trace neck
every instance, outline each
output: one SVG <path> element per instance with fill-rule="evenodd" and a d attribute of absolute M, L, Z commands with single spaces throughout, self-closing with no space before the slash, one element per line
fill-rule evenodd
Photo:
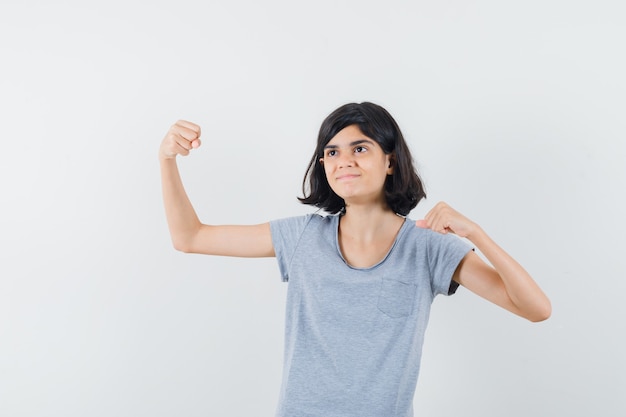
<path fill-rule="evenodd" d="M 380 234 L 392 230 L 397 230 L 404 221 L 404 219 L 393 212 L 385 203 L 373 205 L 346 205 L 346 210 L 340 221 L 340 233 L 351 237 L 360 241 L 371 241 L 379 238 Z"/>

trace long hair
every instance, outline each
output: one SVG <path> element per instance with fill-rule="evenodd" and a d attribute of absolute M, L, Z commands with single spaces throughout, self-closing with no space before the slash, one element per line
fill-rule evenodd
<path fill-rule="evenodd" d="M 324 148 L 332 138 L 344 128 L 351 125 L 357 125 L 363 134 L 377 142 L 385 154 L 392 154 L 393 174 L 387 176 L 384 186 L 385 196 L 387 204 L 394 212 L 405 216 L 426 196 L 423 184 L 414 166 L 411 154 L 398 125 L 391 115 L 381 106 L 368 102 L 345 104 L 334 111 L 324 120 L 320 128 L 316 148 L 305 174 L 302 187 L 303 197 L 298 197 L 300 202 L 318 207 L 332 214 L 340 212 L 345 206 L 345 201 L 332 190 L 327 180 L 325 172 L 320 160 L 324 155 Z"/>

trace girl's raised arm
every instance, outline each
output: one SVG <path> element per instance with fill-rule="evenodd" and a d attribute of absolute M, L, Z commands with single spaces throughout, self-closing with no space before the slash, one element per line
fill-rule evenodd
<path fill-rule="evenodd" d="M 169 130 L 162 141 L 159 151 L 159 158 L 161 169 L 162 192 L 167 220 L 173 245 L 178 250 L 189 253 L 245 257 L 269 257 L 274 255 L 269 223 L 247 226 L 217 226 L 202 224 L 199 219 L 186 193 L 180 177 L 176 161 L 176 155 L 187 156 L 191 150 L 200 147 L 201 128 L 197 125 L 180 119 Z"/>

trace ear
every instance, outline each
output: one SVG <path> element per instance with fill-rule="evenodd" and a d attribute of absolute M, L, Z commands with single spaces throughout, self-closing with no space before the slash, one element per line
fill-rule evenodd
<path fill-rule="evenodd" d="M 318 160 L 321 166 L 322 165 L 323 167 L 324 162 L 324 158 L 319 158 L 319 160 Z"/>
<path fill-rule="evenodd" d="M 393 172 L 395 164 L 395 155 L 393 154 L 388 154 L 387 157 L 387 175 L 393 175 Z"/>

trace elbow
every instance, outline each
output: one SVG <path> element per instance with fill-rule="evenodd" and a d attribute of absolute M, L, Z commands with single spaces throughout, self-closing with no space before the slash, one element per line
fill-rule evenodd
<path fill-rule="evenodd" d="M 192 253 L 192 252 L 188 246 L 186 246 L 174 245 L 174 249 L 180 252 L 185 253 Z"/>
<path fill-rule="evenodd" d="M 550 312 L 546 312 L 548 313 L 539 314 L 528 317 L 528 320 L 534 323 L 538 323 L 547 320 L 549 317 L 550 319 L 551 314 Z"/>
<path fill-rule="evenodd" d="M 191 242 L 187 240 L 177 239 L 172 239 L 172 244 L 175 250 L 185 253 L 193 253 Z"/>
<path fill-rule="evenodd" d="M 552 313 L 552 307 L 550 302 L 547 299 L 544 304 L 534 311 L 533 314 L 528 316 L 527 319 L 532 322 L 535 323 L 541 322 L 549 319 Z"/>
<path fill-rule="evenodd" d="M 197 251 L 198 243 L 197 245 L 198 228 L 175 228 L 170 230 L 170 235 L 172 244 L 175 250 L 185 253 L 198 253 Z"/>

